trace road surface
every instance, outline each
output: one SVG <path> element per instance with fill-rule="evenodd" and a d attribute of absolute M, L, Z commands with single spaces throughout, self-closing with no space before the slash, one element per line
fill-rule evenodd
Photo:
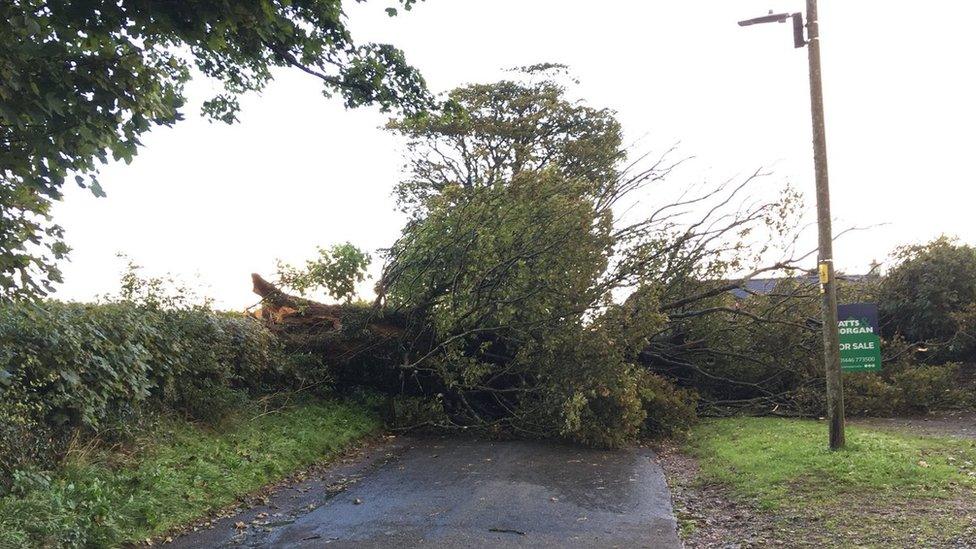
<path fill-rule="evenodd" d="M 663 548 L 680 547 L 666 481 L 650 450 L 637 448 L 613 451 L 593 450 L 547 443 L 511 441 L 495 442 L 464 439 L 405 439 L 373 449 L 368 457 L 321 472 L 315 478 L 278 490 L 262 505 L 216 522 L 212 529 L 196 531 L 175 540 L 171 547 L 415 547 L 644 547 Z"/>

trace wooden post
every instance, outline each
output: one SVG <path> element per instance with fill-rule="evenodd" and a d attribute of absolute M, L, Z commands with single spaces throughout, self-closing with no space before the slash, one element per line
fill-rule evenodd
<path fill-rule="evenodd" d="M 832 253 L 832 238 L 823 101 L 817 0 L 807 0 L 807 20 L 810 91 L 813 128 L 814 161 L 816 176 L 816 194 L 818 221 L 819 259 L 818 268 L 823 298 L 823 334 L 829 428 L 829 446 L 833 451 L 845 445 L 845 419 L 842 376 L 840 364 L 836 284 Z"/>

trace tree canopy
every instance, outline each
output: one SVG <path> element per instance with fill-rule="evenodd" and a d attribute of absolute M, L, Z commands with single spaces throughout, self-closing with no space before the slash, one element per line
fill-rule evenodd
<path fill-rule="evenodd" d="M 407 176 L 398 186 L 396 192 L 402 207 L 419 215 L 424 200 L 454 184 L 467 188 L 505 184 L 520 172 L 537 172 L 549 167 L 565 177 L 589 182 L 593 194 L 617 179 L 619 165 L 624 156 L 621 146 L 621 126 L 610 109 L 597 109 L 569 98 L 564 80 L 568 78 L 567 69 L 561 65 L 548 63 L 512 69 L 513 78 L 489 84 L 475 84 L 454 89 L 447 94 L 446 109 L 392 121 L 388 126 L 390 130 L 408 139 Z"/>
<path fill-rule="evenodd" d="M 747 188 L 759 178 L 688 191 L 675 203 L 655 195 L 635 219 L 621 216 L 641 189 L 663 180 L 675 164 L 663 158 L 627 164 L 620 126 L 611 110 L 593 108 L 571 97 L 569 88 L 555 81 L 563 67 L 544 65 L 525 68 L 517 79 L 463 87 L 449 93 L 453 110 L 395 121 L 389 128 L 408 137 L 406 177 L 398 187 L 400 203 L 411 219 L 390 251 L 379 289 L 389 307 L 420 313 L 427 333 L 406 343 L 404 363 L 397 368 L 436 396 L 449 422 L 544 437 L 561 437 L 593 445 L 620 445 L 643 430 L 679 428 L 693 406 L 692 397 L 642 369 L 636 360 L 653 335 L 669 331 L 671 310 L 694 310 L 707 296 L 723 292 L 716 284 L 682 292 L 672 291 L 681 281 L 700 280 L 746 266 L 743 256 L 752 249 L 742 242 L 748 230 L 777 227 L 779 216 L 790 209 L 790 201 L 747 201 Z M 629 300 L 620 299 L 639 287 Z"/>
<path fill-rule="evenodd" d="M 222 89 L 203 104 L 203 113 L 212 119 L 230 123 L 237 120 L 240 94 L 261 89 L 272 79 L 275 67 L 294 67 L 322 80 L 324 96 L 340 95 L 347 107 L 372 105 L 414 113 L 431 105 L 424 81 L 399 50 L 388 44 L 356 44 L 347 27 L 341 0 L 305 0 L 173 1 L 121 0 L 117 2 L 46 0 L 14 0 L 0 5 L 0 127 L 0 297 L 43 293 L 61 278 L 54 262 L 66 254 L 61 231 L 49 217 L 51 202 L 59 199 L 66 178 L 101 195 L 97 177 L 98 167 L 110 159 L 131 161 L 140 144 L 140 136 L 156 125 L 172 125 L 183 117 L 184 85 L 195 75 L 213 78 Z M 417 0 L 400 0 L 399 4 L 408 9 Z M 395 6 L 386 11 L 395 16 Z"/>

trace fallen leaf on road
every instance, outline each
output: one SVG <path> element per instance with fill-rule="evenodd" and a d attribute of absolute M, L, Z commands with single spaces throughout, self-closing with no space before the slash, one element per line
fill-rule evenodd
<path fill-rule="evenodd" d="M 500 528 L 490 528 L 487 530 L 491 532 L 502 533 L 510 533 L 524 536 L 525 532 L 517 530 L 512 529 Z"/>

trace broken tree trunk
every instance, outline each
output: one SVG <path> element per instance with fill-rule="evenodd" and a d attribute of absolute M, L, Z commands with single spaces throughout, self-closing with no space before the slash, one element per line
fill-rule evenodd
<path fill-rule="evenodd" d="M 386 313 L 380 307 L 354 304 L 324 304 L 286 293 L 257 274 L 252 274 L 253 291 L 262 298 L 262 308 L 253 314 L 260 319 L 290 347 L 301 351 L 314 352 L 330 362 L 341 362 L 350 360 L 368 352 L 388 354 L 391 346 L 404 339 L 410 331 L 410 315 L 401 313 Z"/>
<path fill-rule="evenodd" d="M 253 291 L 262 298 L 262 308 L 254 314 L 260 318 L 277 331 L 287 331 L 302 328 L 308 328 L 321 331 L 337 331 L 342 329 L 341 315 L 341 305 L 328 305 L 319 303 L 299 297 L 288 295 L 259 275 L 252 273 Z"/>

